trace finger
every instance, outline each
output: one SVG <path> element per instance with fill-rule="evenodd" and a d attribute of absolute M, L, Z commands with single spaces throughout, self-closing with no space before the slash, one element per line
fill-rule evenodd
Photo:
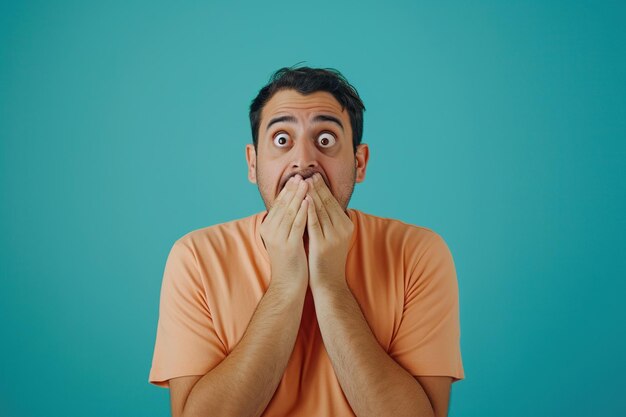
<path fill-rule="evenodd" d="M 339 225 L 345 216 L 343 209 L 334 196 L 323 180 L 320 174 L 316 174 L 312 177 L 313 181 L 313 187 L 318 195 L 322 206 L 325 210 L 330 220 L 331 224 L 335 225 Z"/>
<path fill-rule="evenodd" d="M 320 196 L 312 183 L 313 179 L 307 179 L 307 181 L 311 181 L 309 194 L 313 199 L 315 207 L 317 217 L 319 221 L 320 225 L 323 230 L 327 230 L 334 225 L 322 201 Z"/>
<path fill-rule="evenodd" d="M 307 227 L 309 236 L 319 239 L 324 237 L 323 231 L 318 218 L 315 207 L 313 199 L 310 195 L 307 195 L 305 199 L 308 203 Z"/>
<path fill-rule="evenodd" d="M 288 195 L 298 189 L 295 186 L 295 177 L 291 177 L 287 182 L 274 201 L 264 221 L 270 223 L 275 218 L 277 213 L 281 211 L 281 208 L 286 206 L 291 199 Z"/>
<path fill-rule="evenodd" d="M 305 199 L 303 199 L 300 204 L 298 212 L 295 218 L 290 232 L 289 239 L 302 239 L 307 222 L 307 218 L 309 202 Z"/>
<path fill-rule="evenodd" d="M 308 184 L 301 179 L 297 186 L 294 196 L 285 209 L 283 214 L 282 219 L 278 227 L 280 228 L 282 236 L 288 237 L 289 235 L 295 218 L 298 213 L 301 203 L 305 196 L 307 191 Z"/>

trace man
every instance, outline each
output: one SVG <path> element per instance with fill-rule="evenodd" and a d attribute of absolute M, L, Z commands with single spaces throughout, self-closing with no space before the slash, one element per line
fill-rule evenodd
<path fill-rule="evenodd" d="M 461 356 L 457 277 L 452 257 L 444 240 L 432 230 L 347 208 L 356 182 L 363 182 L 370 151 L 361 141 L 364 106 L 355 90 L 337 70 L 302 67 L 279 69 L 249 106 L 253 143 L 246 146 L 249 180 L 257 185 L 267 210 L 248 217 L 192 231 L 173 243 L 163 277 L 156 343 L 149 382 L 170 389 L 172 416 L 447 416 L 451 383 L 464 378 Z"/>

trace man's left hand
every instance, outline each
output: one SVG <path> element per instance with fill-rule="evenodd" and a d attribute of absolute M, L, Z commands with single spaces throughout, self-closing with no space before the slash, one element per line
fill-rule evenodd
<path fill-rule="evenodd" d="M 307 219 L 307 228 L 309 239 L 309 253 L 308 257 L 309 273 L 309 284 L 312 290 L 321 287 L 333 288 L 338 285 L 345 286 L 346 282 L 345 271 L 347 256 L 354 226 L 350 219 L 324 182 L 321 174 L 317 173 L 306 180 L 309 184 L 308 196 L 306 197 L 309 201 Z"/>

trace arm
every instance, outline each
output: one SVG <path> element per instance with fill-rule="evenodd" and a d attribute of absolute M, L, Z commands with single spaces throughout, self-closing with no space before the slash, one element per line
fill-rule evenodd
<path fill-rule="evenodd" d="M 270 285 L 260 302 L 241 340 L 234 349 L 220 364 L 198 380 L 193 386 L 183 379 L 179 381 L 171 380 L 172 415 L 188 417 L 212 415 L 229 416 L 258 416 L 262 414 L 273 395 L 281 379 L 292 352 L 299 327 L 306 288 L 293 291 Z M 184 399 L 190 388 L 191 390 L 186 400 Z"/>
<path fill-rule="evenodd" d="M 340 384 L 355 414 L 360 417 L 368 416 L 392 415 L 397 417 L 404 416 L 434 416 L 433 408 L 424 389 L 417 379 L 412 376 L 392 359 L 381 347 L 373 335 L 354 297 L 347 285 L 317 286 L 313 292 L 315 307 L 324 344 Z M 337 281 L 346 283 L 345 279 Z"/>
<path fill-rule="evenodd" d="M 308 285 L 308 272 L 306 254 L 303 242 L 303 235 L 306 225 L 307 203 L 303 200 L 308 186 L 300 176 L 291 179 L 280 193 L 260 228 L 260 233 L 269 254 L 272 274 L 270 285 L 260 302 L 241 340 L 229 355 L 216 367 L 200 379 L 192 388 L 182 413 L 184 417 L 204 416 L 209 414 L 223 416 L 260 416 L 270 401 L 281 379 L 294 347 L 301 319 L 305 295 Z"/>
<path fill-rule="evenodd" d="M 444 376 L 414 377 L 381 348 L 371 331 L 346 281 L 345 270 L 350 239 L 355 227 L 318 174 L 310 179 L 311 191 L 307 197 L 311 202 L 307 219 L 311 245 L 309 260 L 310 280 L 319 326 L 326 349 L 340 384 L 354 412 L 359 416 L 394 415 L 433 416 L 442 417 L 446 415 L 452 378 Z M 443 298 L 450 304 L 453 312 L 457 315 L 456 284 L 452 260 L 445 244 L 440 240 L 439 253 L 429 265 L 434 264 L 443 276 L 438 286 L 431 285 L 427 294 L 434 294 L 434 303 L 440 305 Z M 456 317 L 448 315 L 451 319 L 445 329 L 449 332 L 458 331 Z M 439 276 L 430 271 L 429 276 Z"/>

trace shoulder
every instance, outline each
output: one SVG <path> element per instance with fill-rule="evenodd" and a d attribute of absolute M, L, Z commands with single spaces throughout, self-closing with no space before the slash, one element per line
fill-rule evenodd
<path fill-rule="evenodd" d="M 245 217 L 194 229 L 186 233 L 175 240 L 174 245 L 185 246 L 194 250 L 199 247 L 216 246 L 227 246 L 234 240 L 239 241 L 248 237 L 253 231 L 256 218 L 261 213 L 257 213 Z"/>
<path fill-rule="evenodd" d="M 409 245 L 428 246 L 435 244 L 446 244 L 441 235 L 431 228 L 420 225 L 413 224 L 400 219 L 386 217 L 375 215 L 354 209 L 349 209 L 353 212 L 357 219 L 359 227 L 365 234 L 369 233 L 382 234 L 395 240 L 400 240 Z"/>

